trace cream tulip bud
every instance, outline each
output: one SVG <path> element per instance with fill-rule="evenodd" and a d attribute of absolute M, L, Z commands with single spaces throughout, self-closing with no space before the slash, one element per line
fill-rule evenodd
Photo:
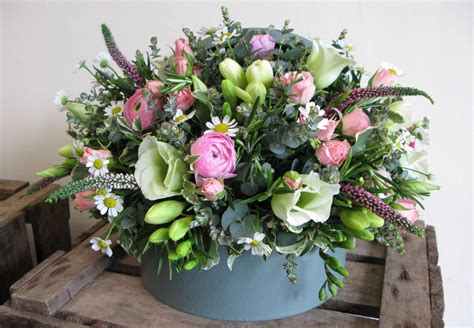
<path fill-rule="evenodd" d="M 273 70 L 269 61 L 265 60 L 256 60 L 247 68 L 246 73 L 246 78 L 248 83 L 257 81 L 263 83 L 267 90 L 271 86 L 274 75 L 273 74 Z"/>
<path fill-rule="evenodd" d="M 150 224 L 163 224 L 172 221 L 182 213 L 187 203 L 174 200 L 167 200 L 158 203 L 154 205 L 149 209 L 145 215 L 144 221 Z"/>
<path fill-rule="evenodd" d="M 244 89 L 247 84 L 245 73 L 243 69 L 240 64 L 233 60 L 228 58 L 224 60 L 219 64 L 219 70 L 224 78 L 229 80 L 236 86 Z"/>
<path fill-rule="evenodd" d="M 68 158 L 70 159 L 75 158 L 73 154 L 73 147 L 69 144 L 67 144 L 58 149 L 58 154 L 63 157 Z"/>
<path fill-rule="evenodd" d="M 265 86 L 262 82 L 256 81 L 252 81 L 254 82 L 250 82 L 247 86 L 246 91 L 250 96 L 252 101 L 252 103 L 254 103 L 258 100 L 259 104 L 257 105 L 259 106 L 263 104 L 265 100 L 267 92 Z"/>

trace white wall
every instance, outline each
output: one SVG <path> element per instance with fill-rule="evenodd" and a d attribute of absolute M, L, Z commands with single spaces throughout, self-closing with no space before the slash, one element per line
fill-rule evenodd
<path fill-rule="evenodd" d="M 437 103 L 432 107 L 424 99 L 410 99 L 413 111 L 420 115 L 428 113 L 432 124 L 431 135 L 431 167 L 443 189 L 426 202 L 425 221 L 437 227 L 441 264 L 445 287 L 446 312 L 445 319 L 448 326 L 471 326 L 472 312 L 471 288 L 472 234 L 472 185 L 472 113 L 472 7 L 471 3 L 435 2 L 412 3 L 312 2 L 294 1 L 290 3 L 275 2 L 255 3 L 228 3 L 231 15 L 247 26 L 281 25 L 287 17 L 299 34 L 319 36 L 328 41 L 336 37 L 343 28 L 347 28 L 357 48 L 355 55 L 359 63 L 373 72 L 379 63 L 386 60 L 394 62 L 407 73 L 401 82 L 408 86 L 417 86 L 431 92 Z M 101 38 L 99 26 L 103 22 L 108 23 L 123 51 L 130 56 L 137 47 L 146 50 L 150 36 L 157 35 L 164 53 L 181 33 L 181 27 L 187 26 L 193 29 L 220 23 L 220 3 L 172 2 L 152 3 L 112 2 L 41 2 L 3 1 L 1 7 L 1 81 L 0 134 L 0 177 L 34 180 L 34 172 L 60 160 L 55 154 L 57 148 L 66 143 L 64 115 L 57 112 L 51 102 L 57 88 L 64 88 L 74 95 L 89 88 L 89 78 L 85 72 L 72 76 L 73 66 L 83 54 L 90 59 L 105 48 Z M 75 234 L 92 222 L 74 212 L 72 222 Z"/>

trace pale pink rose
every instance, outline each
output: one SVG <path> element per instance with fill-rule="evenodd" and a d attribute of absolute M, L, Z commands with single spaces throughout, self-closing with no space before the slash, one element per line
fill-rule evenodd
<path fill-rule="evenodd" d="M 217 200 L 224 190 L 224 186 L 221 182 L 216 179 L 212 178 L 208 178 L 210 179 L 204 179 L 204 181 L 201 188 L 201 191 L 205 198 L 209 200 L 213 201 Z"/>
<path fill-rule="evenodd" d="M 184 56 L 184 52 L 188 53 L 189 55 L 193 56 L 194 54 L 191 48 L 190 47 L 188 40 L 187 40 L 183 38 L 180 38 L 175 41 L 175 56 Z"/>
<path fill-rule="evenodd" d="M 154 96 L 161 96 L 161 92 L 160 90 L 164 85 L 165 84 L 161 81 L 157 80 L 151 80 L 146 83 L 145 88 L 148 88 Z"/>
<path fill-rule="evenodd" d="M 185 88 L 177 93 L 176 98 L 176 107 L 184 111 L 189 109 L 189 108 L 193 106 L 195 99 L 192 94 L 192 92 L 190 88 Z"/>
<path fill-rule="evenodd" d="M 399 211 L 409 222 L 413 224 L 419 218 L 419 214 L 416 208 L 416 203 L 414 200 L 406 199 L 399 199 L 394 202 L 405 208 L 407 210 L 399 210 Z"/>
<path fill-rule="evenodd" d="M 92 190 L 87 190 L 82 192 L 76 193 L 74 201 L 75 205 L 74 207 L 81 212 L 88 211 L 96 206 L 93 197 L 93 195 L 96 193 Z"/>
<path fill-rule="evenodd" d="M 187 60 L 184 56 L 176 56 L 175 59 L 175 63 L 176 73 L 180 75 L 186 75 L 188 61 Z"/>
<path fill-rule="evenodd" d="M 317 138 L 322 141 L 327 141 L 331 140 L 332 137 L 337 126 L 339 122 L 340 121 L 329 120 L 325 130 L 318 130 L 317 134 Z"/>
<path fill-rule="evenodd" d="M 196 184 L 200 186 L 204 183 L 203 178 L 225 179 L 235 177 L 234 170 L 235 172 L 237 158 L 234 141 L 225 134 L 217 132 L 211 132 L 199 137 L 191 146 L 191 155 L 199 155 L 198 160 L 194 163 L 195 179 Z"/>
<path fill-rule="evenodd" d="M 271 54 L 271 52 L 275 47 L 275 43 L 271 35 L 265 34 L 261 35 L 254 35 L 249 42 L 250 43 L 252 47 L 251 51 L 252 51 L 253 56 L 265 57 Z"/>
<path fill-rule="evenodd" d="M 370 126 L 370 120 L 368 116 L 363 112 L 361 108 L 357 108 L 349 114 L 343 116 L 342 121 L 342 134 L 350 136 L 355 136 L 356 134 L 365 130 Z"/>
<path fill-rule="evenodd" d="M 350 150 L 350 145 L 346 140 L 342 141 L 336 140 L 331 140 L 323 143 L 316 151 L 316 155 L 320 163 L 324 165 L 331 166 L 338 166 L 342 164 L 347 157 Z"/>
<path fill-rule="evenodd" d="M 314 95 L 316 89 L 312 75 L 308 72 L 300 72 L 302 73 L 294 72 L 289 72 L 280 78 L 281 82 L 284 87 L 291 84 L 294 80 L 302 79 L 296 83 L 291 86 L 291 95 L 288 97 L 295 103 L 304 105 L 309 102 Z"/>
<path fill-rule="evenodd" d="M 102 157 L 106 158 L 111 157 L 111 153 L 110 151 L 106 149 L 96 150 L 93 149 L 88 147 L 84 147 L 84 152 L 81 158 L 80 162 L 85 165 L 87 162 L 88 157 L 94 154 L 96 154 Z"/>
<path fill-rule="evenodd" d="M 375 87 L 388 86 L 392 86 L 393 82 L 394 82 L 395 74 L 390 71 L 389 69 L 384 68 L 380 68 L 375 75 L 372 81 L 371 87 Z"/>
<path fill-rule="evenodd" d="M 149 109 L 147 100 L 142 93 L 142 89 L 137 89 L 133 95 L 128 99 L 124 106 L 124 117 L 127 122 L 130 126 L 133 126 L 134 120 L 138 118 L 140 119 L 142 129 L 147 130 L 156 120 L 155 114 L 153 110 Z"/>
<path fill-rule="evenodd" d="M 295 180 L 297 181 L 293 181 L 290 177 L 285 177 L 285 181 L 286 183 L 290 188 L 290 189 L 294 190 L 298 189 L 301 185 L 302 181 L 302 178 L 300 177 Z"/>

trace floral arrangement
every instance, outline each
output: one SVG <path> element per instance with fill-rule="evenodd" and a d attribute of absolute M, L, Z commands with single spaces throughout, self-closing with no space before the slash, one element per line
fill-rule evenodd
<path fill-rule="evenodd" d="M 227 264 L 231 270 L 235 260 L 247 253 L 265 259 L 270 256 L 286 256 L 285 268 L 290 282 L 297 283 L 297 258 L 317 249 L 324 262 L 327 281 L 320 289 L 319 296 L 323 300 L 344 286 L 341 277 L 349 274 L 331 252 L 338 248 L 353 249 L 357 239 L 375 241 L 403 252 L 403 234 L 410 233 L 423 236 L 424 231 L 415 225 L 421 205 L 420 200 L 439 188 L 431 183 L 422 148 L 427 142 L 428 120 L 414 121 L 404 96 L 422 96 L 433 102 L 428 94 L 416 88 L 399 86 L 396 80 L 402 71 L 390 64 L 384 64 L 370 76 L 354 62 L 353 49 L 344 32 L 329 46 L 318 39 L 310 40 L 294 35 L 287 20 L 281 28 L 246 29 L 230 18 L 227 10 L 223 8 L 223 24 L 217 28 L 203 29 L 199 35 L 184 28 L 185 38 L 178 38 L 172 55 L 162 56 L 154 36 L 147 52 L 136 51 L 134 61 L 129 61 L 119 49 L 108 27 L 101 25 L 107 51 L 99 53 L 90 66 L 82 59 L 76 69 L 89 73 L 94 81 L 92 89 L 72 99 L 64 90 L 59 90 L 53 102 L 67 114 L 68 134 L 75 140 L 58 151 L 65 161 L 38 173 L 43 178 L 31 188 L 33 192 L 62 177 L 71 176 L 72 182 L 51 193 L 48 202 L 73 197 L 78 211 L 89 211 L 92 217 L 110 222 L 109 234 L 91 239 L 92 248 L 112 256 L 110 234 L 118 232 L 118 242 L 126 252 L 139 258 L 154 244 L 162 251 L 158 272 L 164 260 L 169 261 L 172 271 L 199 269 L 207 270 L 219 263 L 219 246 L 227 249 Z"/>

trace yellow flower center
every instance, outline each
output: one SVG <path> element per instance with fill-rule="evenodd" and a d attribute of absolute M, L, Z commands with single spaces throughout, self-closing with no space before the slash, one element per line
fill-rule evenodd
<path fill-rule="evenodd" d="M 122 110 L 122 108 L 118 106 L 113 108 L 112 107 L 111 113 L 112 115 L 116 115 L 120 113 Z"/>
<path fill-rule="evenodd" d="M 178 116 L 175 120 L 177 122 L 181 122 L 185 120 L 186 120 L 187 116 L 186 118 L 186 115 L 182 115 Z"/>
<path fill-rule="evenodd" d="M 116 201 L 115 199 L 111 197 L 108 197 L 104 199 L 104 205 L 109 208 L 114 208 L 116 205 Z"/>
<path fill-rule="evenodd" d="M 252 247 L 256 247 L 260 246 L 260 242 L 255 240 L 252 240 L 250 243 L 250 244 Z"/>
<path fill-rule="evenodd" d="M 97 190 L 97 195 L 99 195 L 103 196 L 107 194 L 107 190 L 103 188 L 101 188 Z"/>
<path fill-rule="evenodd" d="M 220 123 L 216 125 L 215 124 L 214 130 L 215 132 L 226 133 L 228 132 L 229 128 L 230 127 L 226 124 L 224 123 Z"/>
<path fill-rule="evenodd" d="M 94 160 L 93 164 L 94 168 L 99 169 L 101 169 L 103 167 L 103 163 L 102 160 L 98 159 Z"/>
<path fill-rule="evenodd" d="M 220 37 L 220 40 L 223 41 L 230 37 L 231 35 L 231 33 L 229 32 L 224 32 L 226 33 L 222 33 Z"/>
<path fill-rule="evenodd" d="M 76 155 L 80 157 L 84 154 L 84 150 L 80 148 L 76 148 L 75 151 Z"/>
<path fill-rule="evenodd" d="M 98 240 L 98 246 L 102 249 L 108 249 L 108 245 L 107 245 L 106 241 L 102 240 Z"/>

